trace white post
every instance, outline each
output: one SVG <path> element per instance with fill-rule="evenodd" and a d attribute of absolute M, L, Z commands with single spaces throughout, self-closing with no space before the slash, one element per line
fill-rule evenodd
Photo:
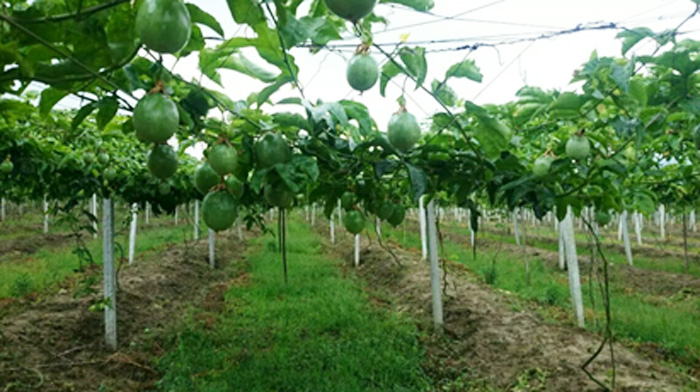
<path fill-rule="evenodd" d="M 98 219 L 99 221 L 98 212 L 98 208 L 97 195 L 93 193 L 91 203 L 92 203 L 91 208 L 91 213 L 94 217 L 93 226 L 94 232 L 92 237 L 96 239 L 98 236 Z"/>
<path fill-rule="evenodd" d="M 518 211 L 517 209 L 512 212 L 513 228 L 515 239 L 517 245 L 520 246 L 520 235 L 518 225 Z"/>
<path fill-rule="evenodd" d="M 564 226 L 564 234 L 566 245 L 566 249 L 568 273 L 573 306 L 578 326 L 582 328 L 585 327 L 584 314 L 580 281 L 578 260 L 575 240 L 573 223 L 574 219 L 572 210 L 569 206 L 566 218 L 562 223 Z"/>
<path fill-rule="evenodd" d="M 209 236 L 208 240 L 209 248 L 209 261 L 211 269 L 215 269 L 216 268 L 215 259 L 215 233 L 213 230 L 209 229 Z"/>
<path fill-rule="evenodd" d="M 623 222 L 624 218 L 623 214 L 619 214 L 618 219 L 618 241 L 622 241 L 623 239 Z"/>
<path fill-rule="evenodd" d="M 341 227 L 343 226 L 342 217 L 342 208 L 340 200 L 338 202 L 337 211 L 338 209 L 339 226 Z"/>
<path fill-rule="evenodd" d="M 376 224 L 376 232 L 379 237 L 383 236 L 382 235 L 381 228 L 381 221 L 379 217 L 376 217 L 375 226 Z"/>
<path fill-rule="evenodd" d="M 241 241 L 243 241 L 243 234 L 242 229 L 241 218 L 239 217 L 236 222 L 238 239 Z"/>
<path fill-rule="evenodd" d="M 661 204 L 659 207 L 659 217 L 660 235 L 662 240 L 666 240 L 666 216 L 665 205 Z"/>
<path fill-rule="evenodd" d="M 560 224 L 557 231 L 558 235 L 559 244 L 558 248 L 559 262 L 559 266 L 562 271 L 566 269 L 566 243 L 563 231 L 562 225 Z M 554 219 L 557 220 L 559 219 Z"/>
<path fill-rule="evenodd" d="M 48 234 L 49 228 L 49 222 L 48 207 L 48 203 L 46 199 L 46 194 L 43 199 L 43 213 L 44 217 L 43 222 L 43 232 L 44 234 Z"/>
<path fill-rule="evenodd" d="M 128 258 L 129 266 L 133 264 L 135 253 L 135 249 L 137 230 L 138 208 L 138 204 L 134 203 L 131 209 L 132 215 L 130 225 L 129 250 Z"/>
<path fill-rule="evenodd" d="M 334 244 L 335 244 L 335 230 L 334 217 L 332 213 L 330 221 L 330 233 L 331 243 Z"/>
<path fill-rule="evenodd" d="M 419 221 L 421 238 L 421 242 L 422 256 L 424 260 L 428 257 L 427 241 L 426 224 L 426 212 L 424 206 L 424 198 L 422 195 L 419 199 Z"/>
<path fill-rule="evenodd" d="M 199 215 L 199 200 L 195 200 L 194 205 L 194 240 L 198 240 L 199 238 L 199 224 L 200 220 Z"/>
<path fill-rule="evenodd" d="M 147 202 L 146 204 L 145 219 L 145 223 L 148 224 L 150 223 L 150 216 L 151 208 L 150 203 Z"/>
<path fill-rule="evenodd" d="M 316 213 L 316 204 L 314 203 L 311 208 L 311 226 L 314 227 L 315 227 Z"/>
<path fill-rule="evenodd" d="M 627 218 L 628 218 L 628 211 L 623 211 L 621 219 L 621 223 L 623 231 L 623 236 L 625 252 L 628 263 L 631 266 L 633 266 L 633 258 L 631 249 Z"/>
<path fill-rule="evenodd" d="M 431 285 L 433 318 L 434 324 L 436 329 L 441 330 L 444 324 L 443 313 L 443 306 L 441 296 L 441 271 L 438 258 L 438 252 L 437 229 L 435 212 L 435 202 L 431 199 L 427 209 L 427 225 L 429 241 L 429 252 L 431 276 Z"/>
<path fill-rule="evenodd" d="M 108 349 L 116 352 L 117 346 L 116 282 L 114 251 L 114 209 L 111 199 L 105 198 L 103 202 L 103 284 L 104 298 L 107 303 L 104 309 L 105 329 L 105 338 Z"/>
<path fill-rule="evenodd" d="M 697 232 L 696 215 L 695 211 L 694 210 L 690 212 L 690 219 L 689 217 L 691 229 L 693 232 Z"/>
<path fill-rule="evenodd" d="M 179 220 L 178 209 L 176 205 L 175 210 L 174 217 L 175 225 L 177 226 L 179 224 Z"/>
<path fill-rule="evenodd" d="M 635 234 L 637 241 L 638 245 L 641 246 L 643 245 L 642 233 L 641 220 L 641 213 L 637 212 L 635 212 L 633 216 L 634 218 L 634 224 Z"/>
<path fill-rule="evenodd" d="M 360 243 L 361 239 L 360 234 L 356 234 L 355 236 L 354 255 L 355 266 L 358 267 L 360 262 Z"/>
<path fill-rule="evenodd" d="M 271 210 L 270 208 L 269 215 L 270 221 L 274 221 L 274 210 L 275 210 L 273 207 Z"/>
<path fill-rule="evenodd" d="M 2 198 L 0 202 L 0 220 L 4 222 L 6 219 L 6 202 L 5 198 Z"/>

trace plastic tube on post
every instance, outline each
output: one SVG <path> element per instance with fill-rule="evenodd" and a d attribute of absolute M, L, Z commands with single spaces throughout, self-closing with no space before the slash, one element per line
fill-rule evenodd
<path fill-rule="evenodd" d="M 43 209 L 42 207 L 44 219 L 43 220 L 43 232 L 44 234 L 48 234 L 49 228 L 49 222 L 48 207 L 48 203 L 46 199 L 46 196 L 44 196 L 43 203 Z"/>
<path fill-rule="evenodd" d="M 354 253 L 354 258 L 355 266 L 358 267 L 360 263 L 360 246 L 361 238 L 360 234 L 356 234 L 355 236 Z"/>
<path fill-rule="evenodd" d="M 213 230 L 209 229 L 209 236 L 208 240 L 209 248 L 209 262 L 211 270 L 216 268 L 215 259 L 215 233 Z"/>
<path fill-rule="evenodd" d="M 174 217 L 175 225 L 177 226 L 179 224 L 179 220 L 178 209 L 176 205 L 175 210 Z"/>
<path fill-rule="evenodd" d="M 330 233 L 331 243 L 334 244 L 335 244 L 335 230 L 334 217 L 335 216 L 331 215 L 330 222 Z"/>
<path fill-rule="evenodd" d="M 558 250 L 559 262 L 559 266 L 562 271 L 566 269 L 566 244 L 563 233 L 562 227 L 560 224 L 557 231 L 559 243 Z"/>
<path fill-rule="evenodd" d="M 635 234 L 637 241 L 638 245 L 641 246 L 643 245 L 642 231 L 641 224 L 641 213 L 635 211 L 633 215 L 634 219 L 634 224 Z"/>
<path fill-rule="evenodd" d="M 134 203 L 131 208 L 132 215 L 130 225 L 129 249 L 129 253 L 128 258 L 129 265 L 133 264 L 135 253 L 135 249 L 137 230 L 138 208 L 138 204 Z"/>
<path fill-rule="evenodd" d="M 425 260 L 428 256 L 427 242 L 426 223 L 426 214 L 424 206 L 424 198 L 422 195 L 419 199 L 419 220 L 421 239 L 422 258 Z"/>
<path fill-rule="evenodd" d="M 665 205 L 661 204 L 659 207 L 659 217 L 660 235 L 662 240 L 666 240 L 666 218 Z"/>
<path fill-rule="evenodd" d="M 195 200 L 194 205 L 194 240 L 198 240 L 199 238 L 199 224 L 200 220 L 199 215 L 199 200 Z"/>
<path fill-rule="evenodd" d="M 114 209 L 111 199 L 105 198 L 103 201 L 103 288 L 106 305 L 104 309 L 105 329 L 105 340 L 107 348 L 112 351 L 116 351 L 117 347 L 117 315 L 116 311 L 117 307 L 116 298 L 116 276 L 114 256 Z"/>
<path fill-rule="evenodd" d="M 628 211 L 624 211 L 622 215 L 621 223 L 623 231 L 623 238 L 626 257 L 629 265 L 633 267 L 633 258 L 631 248 L 629 232 L 628 227 Z"/>
<path fill-rule="evenodd" d="M 3 221 L 3 223 L 6 219 L 6 202 L 5 198 L 2 198 L 0 202 L 0 221 Z"/>
<path fill-rule="evenodd" d="M 145 219 L 145 223 L 148 224 L 150 223 L 150 216 L 151 208 L 150 203 L 147 202 L 146 204 Z"/>
<path fill-rule="evenodd" d="M 427 208 L 427 223 L 431 277 L 432 308 L 433 312 L 433 320 L 436 329 L 441 330 L 444 324 L 443 313 L 443 306 L 441 296 L 441 272 L 438 257 L 438 250 L 437 229 L 435 203 L 432 199 Z"/>
<path fill-rule="evenodd" d="M 381 229 L 381 221 L 379 217 L 376 217 L 375 226 L 376 224 L 376 231 L 377 235 L 381 238 L 382 234 Z"/>
<path fill-rule="evenodd" d="M 691 229 L 693 232 L 697 232 L 696 216 L 696 212 L 694 210 L 690 212 L 690 223 Z"/>
<path fill-rule="evenodd" d="M 338 204 L 338 210 L 339 226 L 343 227 L 342 214 L 342 209 L 341 202 L 339 199 Z"/>
<path fill-rule="evenodd" d="M 575 316 L 579 327 L 584 328 L 585 324 L 581 288 L 578 260 L 574 233 L 573 212 L 569 206 L 566 218 L 562 223 L 564 226 L 564 236 L 566 244 L 566 255 L 570 288 Z"/>
<path fill-rule="evenodd" d="M 97 239 L 98 237 L 98 229 L 99 231 L 98 222 L 99 219 L 98 214 L 98 208 L 97 195 L 93 193 L 91 200 L 90 213 L 94 216 L 94 220 L 92 224 L 93 228 L 93 238 Z"/>

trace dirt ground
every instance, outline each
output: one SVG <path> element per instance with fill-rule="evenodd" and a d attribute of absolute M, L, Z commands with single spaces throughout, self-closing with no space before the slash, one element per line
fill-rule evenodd
<path fill-rule="evenodd" d="M 69 282 L 56 295 L 48 295 L 36 302 L 22 304 L 9 312 L 0 321 L 0 390 L 7 392 L 24 391 L 133 391 L 150 390 L 159 378 L 158 372 L 152 368 L 152 359 L 163 353 L 160 343 L 166 334 L 178 325 L 187 314 L 186 310 L 193 304 L 206 308 L 212 306 L 227 275 L 225 261 L 240 259 L 247 242 L 238 240 L 236 235 L 217 236 L 217 261 L 219 269 L 212 271 L 208 265 L 208 251 L 206 241 L 168 246 L 163 250 L 149 254 L 136 261 L 134 267 L 123 267 L 119 278 L 120 288 L 117 301 L 118 327 L 120 350 L 116 353 L 108 352 L 103 345 L 103 313 L 89 311 L 90 304 L 102 297 L 100 273 L 95 273 L 96 283 L 92 285 L 93 293 L 79 298 L 74 297 L 78 281 Z"/>
<path fill-rule="evenodd" d="M 462 265 L 448 262 L 447 288 L 444 303 L 445 326 L 443 336 L 429 333 L 423 338 L 427 351 L 425 369 L 439 384 L 440 390 L 454 391 L 495 389 L 514 391 L 596 391 L 602 389 L 590 380 L 581 369 L 581 365 L 589 358 L 601 342 L 601 338 L 578 328 L 553 325 L 545 321 L 535 312 L 523 307 L 516 299 L 475 282 Z M 358 272 L 369 284 L 371 295 L 379 298 L 376 302 L 414 316 L 426 331 L 432 331 L 432 322 L 429 267 L 417 253 L 402 249 L 396 244 L 390 245 L 401 262 L 401 267 L 396 264 L 391 256 L 374 242 L 372 246 L 364 247 Z M 677 374 L 615 343 L 614 349 L 617 366 L 616 391 L 682 391 L 682 381 Z M 611 364 L 609 352 L 606 348 L 589 368 L 596 378 L 609 384 L 611 380 Z M 349 241 L 344 241 L 333 249 L 351 263 L 353 258 Z"/>

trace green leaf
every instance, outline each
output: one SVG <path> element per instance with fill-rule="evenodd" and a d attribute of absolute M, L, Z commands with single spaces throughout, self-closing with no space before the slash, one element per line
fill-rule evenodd
<path fill-rule="evenodd" d="M 287 74 L 283 74 L 273 83 L 269 85 L 259 92 L 256 98 L 256 102 L 258 106 L 260 106 L 269 100 L 270 96 L 276 92 L 287 83 L 293 82 L 293 78 Z"/>
<path fill-rule="evenodd" d="M 650 29 L 641 27 L 640 28 L 628 29 L 621 32 L 616 37 L 622 39 L 623 43 L 622 50 L 622 54 L 624 55 L 637 44 L 641 41 L 646 38 L 655 38 L 656 34 Z"/>
<path fill-rule="evenodd" d="M 460 63 L 455 64 L 449 68 L 446 73 L 445 80 L 453 77 L 462 78 L 466 78 L 476 82 L 481 83 L 483 79 L 483 76 L 479 69 L 473 60 L 467 60 Z"/>
<path fill-rule="evenodd" d="M 106 97 L 101 100 L 97 103 L 97 107 L 98 111 L 96 115 L 96 118 L 98 129 L 103 130 L 107 125 L 115 116 L 119 108 L 119 104 L 116 98 L 112 97 Z"/>
<path fill-rule="evenodd" d="M 39 104 L 39 112 L 42 116 L 46 116 L 59 101 L 69 94 L 67 92 L 50 87 L 45 89 L 41 92 L 41 96 Z"/>
<path fill-rule="evenodd" d="M 246 24 L 253 27 L 261 23 L 265 23 L 266 20 L 257 0 L 227 0 L 228 5 L 235 22 L 238 24 Z"/>
<path fill-rule="evenodd" d="M 474 115 L 479 121 L 480 125 L 474 128 L 474 133 L 475 137 L 483 147 L 489 157 L 496 157 L 502 151 L 506 149 L 512 136 L 512 132 L 509 127 L 499 120 L 493 117 L 483 108 L 469 101 L 464 104 L 468 113 Z"/>
<path fill-rule="evenodd" d="M 71 125 L 72 130 L 76 130 L 84 120 L 89 115 L 94 111 L 97 106 L 94 102 L 92 102 L 80 108 L 72 120 Z"/>
<path fill-rule="evenodd" d="M 421 169 L 414 166 L 408 163 L 404 163 L 408 171 L 411 184 L 413 191 L 414 201 L 417 201 L 420 197 L 420 196 L 424 195 L 427 189 L 427 176 Z"/>
<path fill-rule="evenodd" d="M 418 89 L 424 82 L 427 76 L 427 61 L 425 57 L 425 48 L 419 47 L 412 48 L 404 47 L 399 50 L 399 56 L 404 64 L 408 73 L 416 80 L 416 89 Z"/>
<path fill-rule="evenodd" d="M 390 80 L 401 73 L 401 69 L 393 62 L 390 61 L 383 66 L 381 75 L 380 84 L 380 92 L 383 97 L 387 96 L 386 95 L 386 88 Z"/>
<path fill-rule="evenodd" d="M 417 11 L 427 11 L 431 10 L 434 6 L 434 0 L 382 0 L 381 3 L 394 3 L 403 5 L 411 8 Z"/>
<path fill-rule="evenodd" d="M 366 106 L 360 103 L 353 101 L 344 100 L 339 102 L 343 107 L 348 118 L 356 120 L 358 123 L 362 136 L 368 136 L 372 131 L 372 119 L 370 115 L 369 111 Z"/>
<path fill-rule="evenodd" d="M 446 83 L 441 83 L 437 80 L 434 80 L 431 85 L 431 89 L 433 93 L 437 98 L 440 102 L 449 107 L 453 107 L 457 105 L 457 98 L 456 94 L 453 89 L 449 87 Z"/>
<path fill-rule="evenodd" d="M 186 5 L 190 14 L 191 19 L 192 23 L 196 23 L 204 25 L 210 28 L 223 38 L 224 32 L 221 26 L 218 21 L 214 17 L 197 6 L 191 3 L 187 3 Z"/>

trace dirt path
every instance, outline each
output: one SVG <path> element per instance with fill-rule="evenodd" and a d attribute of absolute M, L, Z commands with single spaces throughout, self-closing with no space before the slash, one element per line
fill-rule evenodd
<path fill-rule="evenodd" d="M 447 390 L 470 390 L 478 382 L 506 390 L 588 391 L 601 390 L 579 369 L 600 343 L 600 338 L 579 329 L 548 324 L 530 310 L 512 310 L 520 307 L 517 300 L 474 282 L 461 265 L 450 262 L 445 303 L 445 334 L 442 339 L 428 334 L 424 342 L 427 348 L 426 371 Z M 414 315 L 427 329 L 432 323 L 429 268 L 417 253 L 404 250 L 392 245 L 404 267 L 398 267 L 386 251 L 379 248 L 375 246 L 364 249 L 361 256 L 362 262 L 359 272 L 369 284 L 372 292 L 382 299 L 377 301 Z M 619 391 L 681 391 L 681 382 L 676 374 L 616 344 L 617 384 Z M 605 350 L 589 369 L 600 380 L 609 381 L 610 354 Z M 348 241 L 334 248 L 350 263 L 353 259 Z"/>
<path fill-rule="evenodd" d="M 120 274 L 120 288 L 117 303 L 120 352 L 112 353 L 105 350 L 102 337 L 103 329 L 102 312 L 89 312 L 89 305 L 101 297 L 100 275 L 96 274 L 96 283 L 91 286 L 95 293 L 76 299 L 73 288 L 67 289 L 38 303 L 25 304 L 24 308 L 0 320 L 0 391 L 96 391 L 102 386 L 111 391 L 133 391 L 150 390 L 160 376 L 151 366 L 151 360 L 162 353 L 159 342 L 165 337 L 164 332 L 177 326 L 192 303 L 205 308 L 211 296 L 223 295 L 218 288 L 235 266 L 227 266 L 225 261 L 239 259 L 247 243 L 231 236 L 217 236 L 217 260 L 221 267 L 213 272 L 208 266 L 206 241 L 184 245 L 173 245 L 138 262 L 131 268 L 124 268 Z"/>

